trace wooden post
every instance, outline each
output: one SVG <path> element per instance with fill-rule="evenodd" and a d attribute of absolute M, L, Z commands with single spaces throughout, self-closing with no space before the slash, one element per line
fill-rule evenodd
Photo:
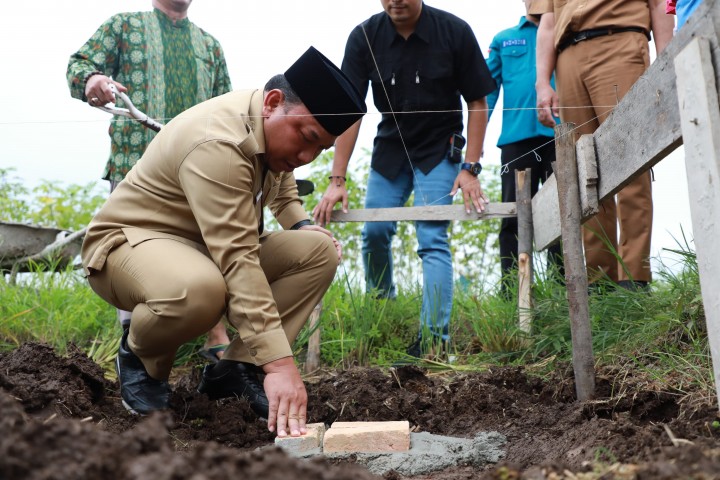
<path fill-rule="evenodd" d="M 533 234 L 531 196 L 531 167 L 522 171 L 516 170 L 516 198 L 518 226 L 518 291 L 519 327 L 524 332 L 529 333 L 531 329 L 532 313 L 532 299 L 533 259 L 532 255 L 533 245 Z"/>
<path fill-rule="evenodd" d="M 320 363 L 320 347 L 321 337 L 319 320 L 322 309 L 322 300 L 315 307 L 311 313 L 309 320 L 309 327 L 312 333 L 311 334 L 308 341 L 308 346 L 304 370 L 307 375 L 319 369 Z"/>
<path fill-rule="evenodd" d="M 578 170 L 576 159 L 574 124 L 564 123 L 555 127 L 556 159 L 554 170 L 557 182 L 565 272 L 571 326 L 572 346 L 572 355 L 577 397 L 581 402 L 593 398 L 595 389 L 594 364 L 588 302 L 588 286 L 581 232 L 581 208 L 578 181 Z"/>
<path fill-rule="evenodd" d="M 720 237 L 720 108 L 709 43 L 706 39 L 696 38 L 674 58 L 682 133 L 685 149 L 685 156 L 692 221 L 701 288 L 714 373 L 716 392 L 720 402 L 720 294 L 720 258 L 717 254 L 717 242 Z"/>

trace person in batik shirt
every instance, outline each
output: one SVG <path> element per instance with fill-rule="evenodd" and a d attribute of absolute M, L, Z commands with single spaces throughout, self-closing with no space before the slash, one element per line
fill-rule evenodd
<path fill-rule="evenodd" d="M 84 45 L 70 56 L 67 69 L 67 79 L 71 96 L 95 106 L 116 102 L 108 83 L 113 83 L 119 91 L 125 92 L 136 107 L 150 117 L 164 123 L 194 105 L 232 90 L 222 46 L 215 38 L 188 20 L 187 13 L 192 0 L 152 0 L 153 11 L 116 14 L 102 24 Z M 110 125 L 111 152 L 101 178 L 109 181 L 111 192 L 122 181 L 133 166 L 141 157 L 156 133 L 136 121 L 115 115 Z M 205 357 L 217 362 L 229 340 L 224 325 L 220 322 L 209 334 L 203 351 L 210 354 Z M 118 319 L 125 329 L 130 325 L 131 312 L 118 310 Z M 117 107 L 124 107 L 119 99 Z"/>

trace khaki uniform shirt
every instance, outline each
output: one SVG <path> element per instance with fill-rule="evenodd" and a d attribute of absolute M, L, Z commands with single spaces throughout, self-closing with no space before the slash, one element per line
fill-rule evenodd
<path fill-rule="evenodd" d="M 135 245 L 150 239 L 167 238 L 179 241 L 208 254 L 225 278 L 229 295 L 227 318 L 238 330 L 240 336 L 258 365 L 292 355 L 269 284 L 259 262 L 259 230 L 263 206 L 267 206 L 284 229 L 308 217 L 298 196 L 293 174 L 267 172 L 263 159 L 265 144 L 262 117 L 263 91 L 233 91 L 200 104 L 182 113 L 165 126 L 149 146 L 145 153 L 90 223 L 83 245 L 82 260 L 87 275 L 102 270 L 110 250 L 125 242 Z"/>
<path fill-rule="evenodd" d="M 632 27 L 641 28 L 649 33 L 651 29 L 650 11 L 648 0 L 533 0 L 530 13 L 534 15 L 541 15 L 545 13 L 555 13 L 555 49 L 568 37 L 572 34 L 586 30 L 602 28 L 625 28 Z"/>

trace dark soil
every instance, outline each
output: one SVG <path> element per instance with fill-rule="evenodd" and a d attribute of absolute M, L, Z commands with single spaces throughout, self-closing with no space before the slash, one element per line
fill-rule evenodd
<path fill-rule="evenodd" d="M 645 377 L 624 371 L 597 372 L 597 401 L 575 402 L 571 369 L 557 372 L 552 380 L 544 381 L 519 368 L 501 368 L 481 373 L 433 375 L 416 367 L 403 367 L 391 372 L 364 367 L 329 374 L 307 382 L 309 422 L 408 420 L 415 431 L 469 438 L 481 431 L 498 431 L 507 437 L 506 455 L 500 464 L 484 467 L 460 466 L 419 477 L 434 480 L 477 479 L 686 479 L 720 479 L 720 429 L 712 424 L 719 419 L 716 397 L 662 390 Z M 292 458 L 272 446 L 273 437 L 242 400 L 210 401 L 195 391 L 200 369 L 191 369 L 174 379 L 172 411 L 143 418 L 131 417 L 121 405 L 116 384 L 105 379 L 102 369 L 76 348 L 66 357 L 60 357 L 48 346 L 30 343 L 0 356 L 0 479 L 138 479 L 207 480 L 236 478 L 259 479 L 377 479 L 361 466 L 319 458 L 308 461 Z M 395 480 L 406 478 L 392 471 L 384 477 Z"/>

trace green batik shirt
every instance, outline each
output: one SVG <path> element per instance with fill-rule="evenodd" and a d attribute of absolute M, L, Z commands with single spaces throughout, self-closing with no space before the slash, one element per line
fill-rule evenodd
<path fill-rule="evenodd" d="M 99 72 L 128 87 L 127 95 L 137 108 L 163 124 L 185 110 L 208 99 L 228 92 L 232 89 L 222 48 L 216 39 L 186 19 L 174 23 L 163 13 L 156 9 L 151 12 L 122 13 L 108 19 L 79 50 L 70 57 L 67 70 L 67 79 L 72 97 L 87 101 L 85 94 L 86 78 L 93 72 Z M 111 153 L 103 175 L 104 180 L 121 181 L 139 159 L 156 133 L 133 120 L 115 115 L 108 130 L 111 140 Z M 122 101 L 118 99 L 117 107 L 123 107 Z"/>

